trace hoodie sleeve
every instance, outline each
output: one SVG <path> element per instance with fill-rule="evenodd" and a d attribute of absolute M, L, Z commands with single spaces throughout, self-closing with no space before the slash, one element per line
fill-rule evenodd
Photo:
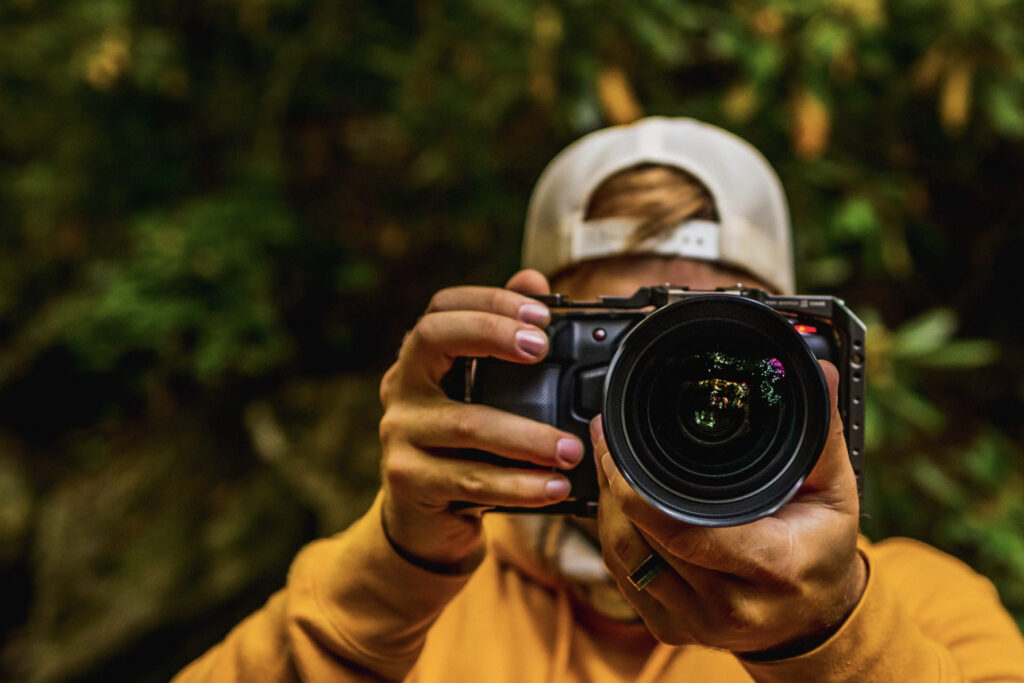
<path fill-rule="evenodd" d="M 416 662 L 429 629 L 448 602 L 457 594 L 471 575 L 441 575 L 421 569 L 397 555 L 383 533 L 379 497 L 367 514 L 342 534 L 307 545 L 293 562 L 285 589 L 275 594 L 263 607 L 233 629 L 224 640 L 182 671 L 174 680 L 178 683 L 209 681 L 286 681 L 309 680 L 355 681 L 402 680 Z"/>
<path fill-rule="evenodd" d="M 889 681 L 940 683 L 965 681 L 1024 682 L 1024 639 L 1013 620 L 1000 603 L 994 585 L 961 562 L 923 544 L 905 539 L 892 539 L 872 547 L 865 541 L 860 545 L 869 567 L 868 583 L 860 603 L 839 631 L 814 651 L 789 659 L 765 662 L 741 661 L 750 675 L 760 683 L 779 683 L 799 680 L 862 683 Z"/>

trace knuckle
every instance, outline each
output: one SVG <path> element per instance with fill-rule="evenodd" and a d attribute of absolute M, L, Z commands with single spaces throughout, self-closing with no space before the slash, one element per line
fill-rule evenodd
<path fill-rule="evenodd" d="M 391 444 L 400 431 L 400 420 L 394 410 L 387 410 L 382 417 L 378 426 L 379 439 L 381 443 L 385 448 Z"/>
<path fill-rule="evenodd" d="M 612 552 L 615 556 L 624 560 L 628 557 L 629 552 L 633 544 L 630 536 L 620 530 L 612 534 L 610 546 Z"/>
<path fill-rule="evenodd" d="M 428 313 L 420 318 L 406 336 L 403 343 L 403 347 L 413 347 L 420 344 L 424 344 L 429 345 L 431 340 L 434 336 L 436 325 L 436 315 Z"/>
<path fill-rule="evenodd" d="M 631 519 L 636 519 L 641 516 L 646 510 L 646 504 L 635 493 L 631 488 L 620 479 L 610 480 L 609 485 L 612 491 L 619 500 L 624 514 Z"/>
<path fill-rule="evenodd" d="M 504 330 L 503 321 L 498 317 L 494 315 L 484 315 L 480 317 L 477 326 L 484 338 L 492 340 L 500 338 Z"/>
<path fill-rule="evenodd" d="M 460 407 L 452 411 L 451 426 L 451 431 L 453 436 L 460 441 L 466 441 L 471 439 L 476 435 L 478 427 L 476 417 L 474 411 Z"/>
<path fill-rule="evenodd" d="M 410 458 L 399 454 L 392 454 L 384 459 L 382 467 L 382 478 L 389 488 L 400 491 L 410 489 L 415 479 L 415 468 Z"/>
<path fill-rule="evenodd" d="M 459 489 L 468 501 L 479 501 L 489 489 L 486 481 L 479 473 L 471 471 L 463 476 L 459 483 Z"/>
<path fill-rule="evenodd" d="M 755 602 L 743 599 L 731 599 L 727 598 L 721 603 L 717 618 L 719 631 L 725 636 L 732 638 L 742 637 L 756 633 L 761 629 L 764 619 L 762 611 Z"/>
<path fill-rule="evenodd" d="M 501 289 L 495 289 L 490 292 L 490 295 L 488 304 L 490 310 L 496 313 L 501 313 L 507 308 L 512 308 L 510 298 L 510 294 L 507 290 Z"/>
<path fill-rule="evenodd" d="M 420 347 L 426 345 L 427 341 L 423 328 L 425 317 L 421 317 L 412 328 L 407 331 L 404 335 L 396 355 L 396 360 L 394 364 L 397 373 L 397 368 L 410 363 L 410 357 L 420 352 Z M 416 362 L 413 358 L 412 362 Z"/>
<path fill-rule="evenodd" d="M 743 634 L 750 629 L 750 624 L 746 611 L 740 606 L 733 603 L 722 604 L 722 609 L 718 617 L 720 630 L 733 635 Z"/>
<path fill-rule="evenodd" d="M 390 367 L 383 375 L 379 388 L 379 393 L 380 401 L 383 406 L 387 406 L 394 394 L 397 372 L 397 364 Z"/>
<path fill-rule="evenodd" d="M 452 292 L 452 288 L 443 288 L 433 294 L 429 302 L 426 310 L 429 312 L 431 311 L 444 310 L 447 301 L 450 297 Z"/>
<path fill-rule="evenodd" d="M 506 493 L 511 503 L 514 499 L 525 505 L 541 504 L 547 501 L 547 495 L 545 491 L 546 479 L 532 474 L 519 473 L 502 481 Z"/>
<path fill-rule="evenodd" d="M 714 550 L 714 542 L 712 537 L 701 529 L 696 527 L 683 527 L 666 542 L 666 546 L 673 554 L 683 558 L 711 558 Z"/>

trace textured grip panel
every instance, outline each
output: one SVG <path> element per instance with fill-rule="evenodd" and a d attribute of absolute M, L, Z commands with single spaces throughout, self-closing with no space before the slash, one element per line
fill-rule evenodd
<path fill-rule="evenodd" d="M 490 359 L 477 360 L 473 381 L 472 402 L 488 405 L 538 421 L 553 425 L 557 425 L 558 395 L 558 386 L 561 367 L 556 364 L 545 363 L 529 366 Z"/>

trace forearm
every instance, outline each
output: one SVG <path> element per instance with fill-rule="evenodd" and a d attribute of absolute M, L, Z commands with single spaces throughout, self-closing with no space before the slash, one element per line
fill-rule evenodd
<path fill-rule="evenodd" d="M 909 682 L 1024 681 L 1024 642 L 988 582 L 944 555 L 939 562 L 916 563 L 917 557 L 903 563 L 900 573 L 889 572 L 889 566 L 872 561 L 867 587 L 858 606 L 839 630 L 826 642 L 809 653 L 783 660 L 766 662 L 741 661 L 751 676 L 761 683 L 806 680 L 840 682 L 905 681 Z"/>
<path fill-rule="evenodd" d="M 341 535 L 312 543 L 300 552 L 291 568 L 286 588 L 274 596 L 264 607 L 239 625 L 219 644 L 181 673 L 177 681 L 288 680 L 315 679 L 347 681 L 380 680 L 402 680 L 415 663 L 429 628 L 451 598 L 463 587 L 469 575 L 446 576 L 419 569 L 397 555 L 388 543 L 380 525 L 379 499 L 367 514 Z"/>

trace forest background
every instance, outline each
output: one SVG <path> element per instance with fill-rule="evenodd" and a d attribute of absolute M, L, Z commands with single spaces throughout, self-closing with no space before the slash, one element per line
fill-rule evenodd
<path fill-rule="evenodd" d="M 0 5 L 0 628 L 0 678 L 34 681 L 166 680 L 282 585 L 290 558 L 304 542 L 341 529 L 367 506 L 377 486 L 377 382 L 433 290 L 459 283 L 499 284 L 517 268 L 519 235 L 532 182 L 555 152 L 586 131 L 650 114 L 690 115 L 730 128 L 761 148 L 783 176 L 792 206 L 801 292 L 841 295 L 868 323 L 867 490 L 862 528 L 871 538 L 906 534 L 950 551 L 993 579 L 1018 622 L 1024 622 L 1024 473 L 1022 467 L 1024 232 L 1024 3 L 1014 0 L 689 0 L 483 0 L 398 2 L 315 0 L 10 0 Z"/>

